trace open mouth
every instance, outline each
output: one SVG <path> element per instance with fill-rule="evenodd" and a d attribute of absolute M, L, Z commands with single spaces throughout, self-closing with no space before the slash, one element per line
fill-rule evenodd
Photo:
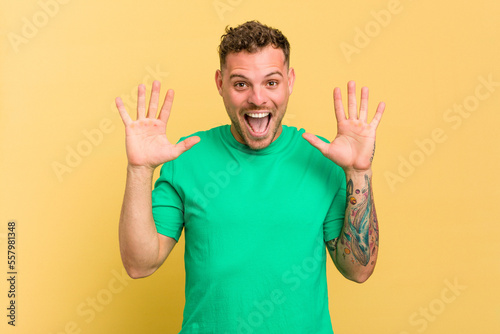
<path fill-rule="evenodd" d="M 245 113 L 244 118 L 252 136 L 256 137 L 260 137 L 266 135 L 269 125 L 271 117 L 271 112 L 257 112 L 249 113 Z"/>

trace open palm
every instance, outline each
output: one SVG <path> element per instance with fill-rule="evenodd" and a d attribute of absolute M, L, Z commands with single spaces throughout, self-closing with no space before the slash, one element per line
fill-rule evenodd
<path fill-rule="evenodd" d="M 160 92 L 160 82 L 154 81 L 148 110 L 146 114 L 146 90 L 144 85 L 140 85 L 138 89 L 137 116 L 137 120 L 133 121 L 127 112 L 120 97 L 116 98 L 116 104 L 125 127 L 126 137 L 126 147 L 128 162 L 132 167 L 147 167 L 153 169 L 161 164 L 175 159 L 181 154 L 200 141 L 199 137 L 190 137 L 176 144 L 172 144 L 167 138 L 166 133 L 166 128 L 171 108 L 173 103 L 174 93 L 172 89 L 168 91 L 158 117 L 156 117 Z"/>
<path fill-rule="evenodd" d="M 334 88 L 334 105 L 337 122 L 337 137 L 330 143 L 326 143 L 310 133 L 305 133 L 303 136 L 308 142 L 319 150 L 327 157 L 345 170 L 352 170 L 361 171 L 370 169 L 375 147 L 375 140 L 376 130 L 381 119 L 385 106 L 384 102 L 379 103 L 374 117 L 370 123 L 367 123 L 368 105 L 368 88 L 363 87 L 361 91 L 361 101 L 358 115 L 356 96 L 356 90 L 354 81 L 348 82 L 348 117 L 346 117 L 342 101 L 341 92 L 339 88 Z"/>

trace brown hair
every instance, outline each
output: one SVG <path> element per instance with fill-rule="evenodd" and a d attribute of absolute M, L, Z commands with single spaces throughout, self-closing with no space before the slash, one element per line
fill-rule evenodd
<path fill-rule="evenodd" d="M 285 57 L 285 63 L 289 66 L 290 49 L 290 45 L 286 37 L 277 29 L 264 25 L 257 21 L 249 21 L 234 28 L 226 27 L 225 32 L 226 32 L 221 38 L 221 42 L 218 49 L 220 60 L 220 67 L 221 71 L 226 62 L 226 56 L 231 53 L 237 53 L 242 51 L 246 51 L 250 53 L 254 53 L 269 45 L 282 50 Z"/>

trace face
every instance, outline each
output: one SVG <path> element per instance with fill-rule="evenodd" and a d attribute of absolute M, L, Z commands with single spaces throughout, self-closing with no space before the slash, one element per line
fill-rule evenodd
<path fill-rule="evenodd" d="M 216 72 L 216 83 L 219 93 L 223 99 L 225 107 L 231 121 L 231 132 L 237 141 L 247 145 L 252 149 L 258 150 L 266 147 L 280 135 L 282 130 L 281 122 L 286 110 L 288 99 L 292 91 L 295 76 L 293 68 L 287 69 L 285 62 L 285 57 L 282 50 L 268 46 L 255 53 L 243 52 L 227 54 L 226 63 L 223 69 Z"/>

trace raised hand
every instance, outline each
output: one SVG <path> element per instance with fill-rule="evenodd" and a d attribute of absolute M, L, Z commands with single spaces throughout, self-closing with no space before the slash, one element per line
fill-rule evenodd
<path fill-rule="evenodd" d="M 137 120 L 133 121 L 127 112 L 120 97 L 116 98 L 115 102 L 125 127 L 126 137 L 126 149 L 129 166 L 134 167 L 146 167 L 152 169 L 166 162 L 173 160 L 199 142 L 200 138 L 196 136 L 190 137 L 176 144 L 170 143 L 166 135 L 166 127 L 173 102 L 174 94 L 174 90 L 168 90 L 159 114 L 157 119 L 156 117 L 160 92 L 160 81 L 153 81 L 151 96 L 148 110 L 146 114 L 146 89 L 143 84 L 139 85 L 138 91 L 137 114 Z"/>
<path fill-rule="evenodd" d="M 348 116 L 346 117 L 342 101 L 341 91 L 337 86 L 334 90 L 334 105 L 337 122 L 337 137 L 330 143 L 326 143 L 310 133 L 304 133 L 303 136 L 308 142 L 319 150 L 328 158 L 347 171 L 349 170 L 358 172 L 365 171 L 370 169 L 375 149 L 375 136 L 377 127 L 380 121 L 386 105 L 382 101 L 378 106 L 375 115 L 370 123 L 367 123 L 368 105 L 368 88 L 364 86 L 361 90 L 361 101 L 358 115 L 356 96 L 356 89 L 354 80 L 348 83 Z"/>

